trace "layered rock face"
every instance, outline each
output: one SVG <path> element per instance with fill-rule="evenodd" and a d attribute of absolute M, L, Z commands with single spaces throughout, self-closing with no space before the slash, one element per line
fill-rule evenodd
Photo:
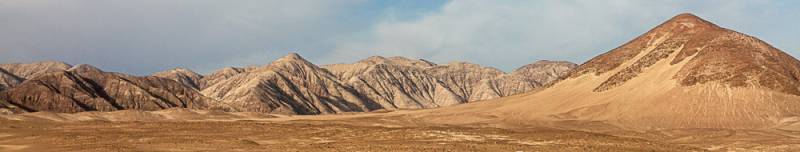
<path fill-rule="evenodd" d="M 349 112 L 363 112 L 377 110 L 420 109 L 433 108 L 501 97 L 529 91 L 557 79 L 565 69 L 556 62 L 543 62 L 506 74 L 496 69 L 469 63 L 459 62 L 440 65 L 423 60 L 417 60 L 400 57 L 371 57 L 352 64 L 332 64 L 321 68 L 293 53 L 264 66 L 241 68 L 225 68 L 205 76 L 180 68 L 155 73 L 147 77 L 138 77 L 117 73 L 104 72 L 86 64 L 74 67 L 58 62 L 45 62 L 34 64 L 11 64 L 6 66 L 10 71 L 0 68 L 0 89 L 7 89 L 0 94 L 0 109 L 13 112 L 49 111 L 58 112 L 107 111 L 128 109 L 155 110 L 175 107 L 199 109 L 213 109 L 284 114 L 327 114 Z"/>
<path fill-rule="evenodd" d="M 16 85 L 23 82 L 22 81 L 25 79 L 19 78 L 19 77 L 8 72 L 3 69 L 0 69 L 0 91 L 5 90 L 5 89 Z"/>
<path fill-rule="evenodd" d="M 198 88 L 200 89 L 204 89 L 234 76 L 235 75 L 245 72 L 248 69 L 229 67 L 227 67 L 216 71 L 209 75 L 202 77 L 198 84 Z"/>
<path fill-rule="evenodd" d="M 0 64 L 0 91 L 4 90 L 10 87 L 17 85 L 21 83 L 27 79 L 31 79 L 39 76 L 54 72 L 57 72 L 69 69 L 72 66 L 62 62 L 50 61 L 43 61 L 45 62 L 26 63 L 28 64 L 20 63 L 4 64 Z"/>
<path fill-rule="evenodd" d="M 523 67 L 508 74 L 496 69 L 464 62 L 456 62 L 440 65 L 422 60 L 414 60 L 401 57 L 383 57 L 375 56 L 350 64 L 335 64 L 323 66 L 342 81 L 356 89 L 361 94 L 366 96 L 370 99 L 379 103 L 387 109 L 415 109 L 435 107 L 496 98 L 526 92 L 541 87 L 540 83 L 550 83 L 566 75 L 570 69 L 577 65 L 568 62 L 560 61 L 543 61 Z"/>
<path fill-rule="evenodd" d="M 346 84 L 350 86 L 363 96 L 372 101 L 376 102 L 384 109 L 418 109 L 438 107 L 464 103 L 466 100 L 456 94 L 444 83 L 425 71 L 424 68 L 433 66 L 433 64 L 419 60 L 413 60 L 397 57 L 388 58 L 380 57 L 370 57 L 370 58 L 351 64 L 343 64 L 327 65 L 325 68 L 335 74 Z"/>
<path fill-rule="evenodd" d="M 431 67 L 437 64 L 423 60 L 415 60 L 402 57 L 389 57 L 373 56 L 368 58 L 361 60 L 355 63 L 349 63 L 336 64 L 324 65 L 323 68 L 327 70 L 341 80 L 346 81 L 356 76 L 364 74 L 362 73 L 374 65 L 392 65 L 408 67 L 422 69 Z"/>
<path fill-rule="evenodd" d="M 202 81 L 203 76 L 192 71 L 187 69 L 181 68 L 177 68 L 169 70 L 155 73 L 152 76 L 164 78 L 173 80 L 178 82 L 189 87 L 196 89 L 200 89 L 201 83 L 202 85 Z"/>
<path fill-rule="evenodd" d="M 199 109 L 207 109 L 212 100 L 200 94 L 195 90 L 185 86 L 175 81 L 156 77 L 137 77 L 116 73 L 105 72 L 88 65 L 79 65 L 68 70 L 41 75 L 0 93 L 0 100 L 5 102 L 5 107 L 18 112 L 22 111 L 29 112 L 41 111 L 64 112 L 99 111 L 108 111 L 129 109 L 150 110 L 157 110 L 175 107 Z"/>
<path fill-rule="evenodd" d="M 494 94 L 490 95 L 483 95 L 487 92 L 484 87 L 480 87 L 482 81 L 490 79 L 493 79 L 505 74 L 505 73 L 494 68 L 485 67 L 475 64 L 463 62 L 454 62 L 443 65 L 439 65 L 425 69 L 425 71 L 435 76 L 439 80 L 449 87 L 458 95 L 468 101 L 476 101 L 500 97 L 501 95 Z"/>
<path fill-rule="evenodd" d="M 43 75 L 54 72 L 59 72 L 71 68 L 71 65 L 62 62 L 52 61 L 43 61 L 45 62 L 24 63 L 0 64 L 0 69 L 3 69 L 9 73 L 17 76 L 24 79 L 31 79 Z"/>
<path fill-rule="evenodd" d="M 563 78 L 569 74 L 574 68 L 578 67 L 577 64 L 565 61 L 556 61 L 542 60 L 521 67 L 513 71 L 510 75 L 517 75 L 531 82 L 541 85 L 548 85 L 558 81 L 558 79 Z"/>
<path fill-rule="evenodd" d="M 202 93 L 230 105 L 240 111 L 249 111 L 288 114 L 325 114 L 347 112 L 360 112 L 378 109 L 380 106 L 359 96 L 353 89 L 340 83 L 335 76 L 307 61 L 298 55 L 293 53 L 277 60 L 264 67 L 251 70 L 233 76 L 203 90 Z"/>
<path fill-rule="evenodd" d="M 519 68 L 508 74 L 504 74 L 499 76 L 481 81 L 475 96 L 482 99 L 489 99 L 523 93 L 539 88 L 543 88 L 551 84 L 568 75 L 572 69 L 576 68 L 577 64 L 564 61 L 552 61 L 542 60 Z"/>

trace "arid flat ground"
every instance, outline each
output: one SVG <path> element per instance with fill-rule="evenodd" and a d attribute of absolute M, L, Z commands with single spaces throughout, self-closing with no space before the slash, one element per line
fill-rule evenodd
<path fill-rule="evenodd" d="M 541 127 L 517 128 L 472 127 L 439 125 L 415 124 L 401 118 L 363 117 L 338 120 L 320 120 L 273 118 L 258 120 L 202 120 L 112 121 L 100 120 L 78 121 L 58 121 L 30 119 L 18 120 L 0 118 L 0 151 L 190 151 L 731 151 L 796 151 L 800 140 L 790 135 L 795 133 L 784 131 L 744 131 L 703 129 L 685 130 L 667 130 L 654 132 L 600 131 L 605 133 L 598 133 Z"/>
<path fill-rule="evenodd" d="M 2 120 L 0 126 L 0 151 L 688 151 L 700 151 L 691 147 L 639 139 L 625 138 L 591 133 L 541 128 L 536 129 L 514 130 L 487 128 L 441 127 L 397 127 L 375 126 L 357 126 L 315 121 L 265 122 L 248 121 L 160 122 L 112 122 L 102 121 L 80 122 L 39 122 Z"/>

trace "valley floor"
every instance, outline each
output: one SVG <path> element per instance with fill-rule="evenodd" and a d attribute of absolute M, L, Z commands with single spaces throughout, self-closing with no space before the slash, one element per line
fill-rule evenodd
<path fill-rule="evenodd" d="M 399 127 L 373 126 L 357 126 L 310 121 L 304 122 L 257 122 L 253 121 L 211 122 L 106 122 L 102 121 L 84 122 L 49 122 L 5 121 L 0 126 L 0 151 L 220 151 L 396 151 L 678 151 L 697 150 L 690 147 L 644 140 L 581 132 L 540 128 L 523 130 L 511 130 L 487 128 L 442 127 Z"/>
<path fill-rule="evenodd" d="M 798 139 L 782 133 L 757 131 L 705 130 L 675 130 L 655 132 L 633 132 L 595 133 L 543 127 L 506 129 L 487 127 L 474 127 L 415 124 L 399 118 L 362 117 L 342 120 L 287 120 L 283 118 L 268 118 L 260 120 L 193 120 L 179 121 L 169 120 L 147 121 L 109 121 L 101 120 L 79 121 L 59 121 L 30 119 L 18 120 L 0 118 L 0 151 L 183 151 L 433 151 L 709 151 L 727 151 L 731 150 L 744 151 L 796 151 L 800 143 Z M 399 126 L 398 122 L 411 125 Z"/>

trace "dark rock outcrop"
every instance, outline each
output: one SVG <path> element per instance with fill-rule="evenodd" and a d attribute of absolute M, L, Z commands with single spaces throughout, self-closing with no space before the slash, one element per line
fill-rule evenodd
<path fill-rule="evenodd" d="M 61 112 L 107 111 L 131 109 L 144 110 L 157 110 L 176 107 L 198 109 L 207 109 L 215 106 L 213 100 L 202 95 L 197 91 L 172 80 L 156 77 L 138 77 L 117 73 L 105 72 L 88 65 L 80 65 L 61 72 L 54 72 L 36 77 L 10 89 L 0 92 L 0 99 L 20 110 L 28 112 L 42 111 Z M 225 107 L 217 105 L 216 107 Z"/>
<path fill-rule="evenodd" d="M 170 70 L 154 73 L 152 76 L 164 78 L 173 80 L 192 88 L 197 89 L 199 90 L 202 83 L 201 78 L 202 80 L 203 76 L 192 71 L 187 69 L 181 68 L 176 68 Z"/>

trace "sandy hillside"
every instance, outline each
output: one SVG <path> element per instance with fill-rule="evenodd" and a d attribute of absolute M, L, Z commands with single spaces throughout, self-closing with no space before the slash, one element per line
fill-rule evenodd
<path fill-rule="evenodd" d="M 572 120 L 597 121 L 631 129 L 709 128 L 756 129 L 790 126 L 797 121 L 796 114 L 800 112 L 800 96 L 795 94 L 799 65 L 797 60 L 757 39 L 737 32 L 722 28 L 691 14 L 682 14 L 618 48 L 597 57 L 582 65 L 568 78 L 543 91 L 492 100 L 480 103 L 426 111 L 413 116 L 437 123 L 458 124 L 481 123 L 521 124 L 536 121 L 567 121 Z"/>

